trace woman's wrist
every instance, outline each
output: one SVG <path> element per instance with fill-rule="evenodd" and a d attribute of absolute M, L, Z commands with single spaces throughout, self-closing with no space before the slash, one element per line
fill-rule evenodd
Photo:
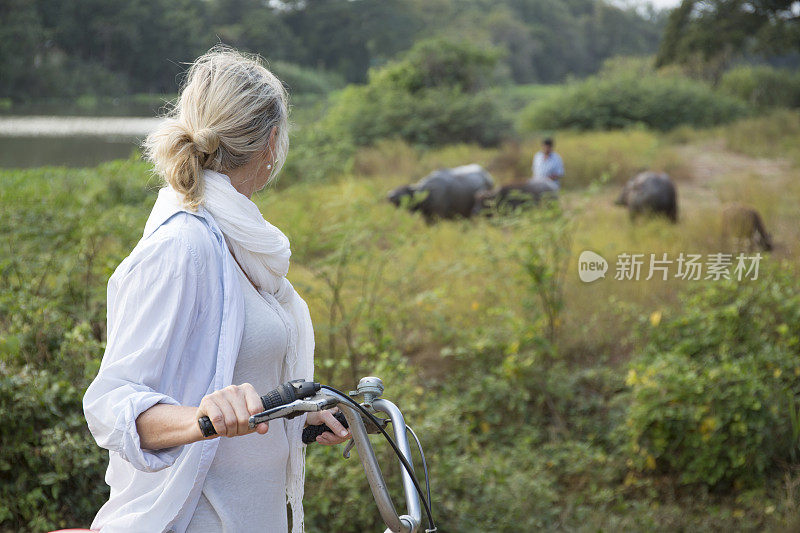
<path fill-rule="evenodd" d="M 136 421 L 136 425 L 142 449 L 157 450 L 179 446 L 203 440 L 203 436 L 197 421 L 197 407 L 162 404 L 156 404 L 139 415 Z"/>

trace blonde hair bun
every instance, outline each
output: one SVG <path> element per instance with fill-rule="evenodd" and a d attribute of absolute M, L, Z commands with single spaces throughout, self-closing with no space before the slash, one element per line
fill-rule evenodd
<path fill-rule="evenodd" d="M 194 145 L 198 152 L 209 155 L 214 153 L 218 148 L 220 144 L 220 139 L 218 134 L 210 128 L 205 128 L 194 133 L 192 137 Z"/>
<path fill-rule="evenodd" d="M 259 56 L 243 54 L 227 46 L 218 44 L 191 64 L 179 98 L 157 129 L 147 136 L 143 144 L 145 157 L 152 163 L 157 174 L 183 197 L 185 205 L 194 211 L 202 202 L 204 188 L 202 173 L 205 168 L 224 173 L 247 164 L 254 156 L 262 154 L 268 148 L 270 135 L 274 133 L 274 142 L 270 159 L 274 162 L 270 170 L 269 180 L 273 180 L 282 167 L 288 150 L 288 96 L 282 82 L 268 70 Z"/>

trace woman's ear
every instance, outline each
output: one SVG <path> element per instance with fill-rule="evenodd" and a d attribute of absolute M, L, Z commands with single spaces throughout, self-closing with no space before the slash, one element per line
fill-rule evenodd
<path fill-rule="evenodd" d="M 277 126 L 274 126 L 272 129 L 268 138 L 267 147 L 267 153 L 268 161 L 271 165 L 275 163 L 275 144 L 277 136 Z"/>

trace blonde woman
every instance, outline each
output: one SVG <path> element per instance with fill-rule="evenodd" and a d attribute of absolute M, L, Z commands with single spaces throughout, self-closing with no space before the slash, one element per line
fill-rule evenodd
<path fill-rule="evenodd" d="M 287 501 L 292 509 L 292 532 L 303 530 L 304 447 L 300 437 L 304 424 L 326 424 L 332 429 L 317 439 L 328 446 L 343 442 L 349 435 L 328 410 L 289 421 L 276 420 L 249 430 L 247 418 L 261 410 L 260 395 L 291 379 L 312 379 L 314 340 L 308 308 L 286 278 L 290 253 L 289 242 L 280 230 L 266 222 L 250 197 L 278 175 L 288 150 L 287 96 L 281 82 L 258 60 L 224 47 L 216 47 L 192 63 L 178 103 L 159 128 L 144 141 L 145 153 L 164 182 L 138 245 L 113 273 L 108 285 L 108 340 L 100 371 L 86 393 L 83 406 L 91 432 L 110 457 L 106 480 L 111 488 L 110 500 L 99 510 L 91 528 L 103 531 L 284 532 L 288 531 Z M 221 438 L 203 439 L 197 420 L 208 415 Z"/>

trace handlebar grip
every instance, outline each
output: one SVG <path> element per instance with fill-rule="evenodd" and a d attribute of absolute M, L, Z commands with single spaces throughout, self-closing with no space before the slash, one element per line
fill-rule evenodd
<path fill-rule="evenodd" d="M 318 436 L 327 431 L 332 432 L 326 424 L 320 424 L 318 425 L 311 425 L 303 429 L 302 436 L 302 443 L 309 444 L 315 441 Z M 346 419 L 343 413 L 338 412 L 333 415 L 345 428 L 349 427 Z"/>
<path fill-rule="evenodd" d="M 314 395 L 321 388 L 319 383 L 306 381 L 298 379 L 280 385 L 265 395 L 260 397 L 265 411 L 270 409 L 288 404 L 298 399 Z M 198 421 L 203 437 L 209 437 L 217 434 L 210 420 L 206 415 L 198 419 Z"/>
<path fill-rule="evenodd" d="M 209 417 L 204 416 L 198 419 L 198 423 L 200 427 L 202 435 L 205 437 L 209 437 L 216 434 L 216 431 L 213 426 L 211 422 Z"/>

